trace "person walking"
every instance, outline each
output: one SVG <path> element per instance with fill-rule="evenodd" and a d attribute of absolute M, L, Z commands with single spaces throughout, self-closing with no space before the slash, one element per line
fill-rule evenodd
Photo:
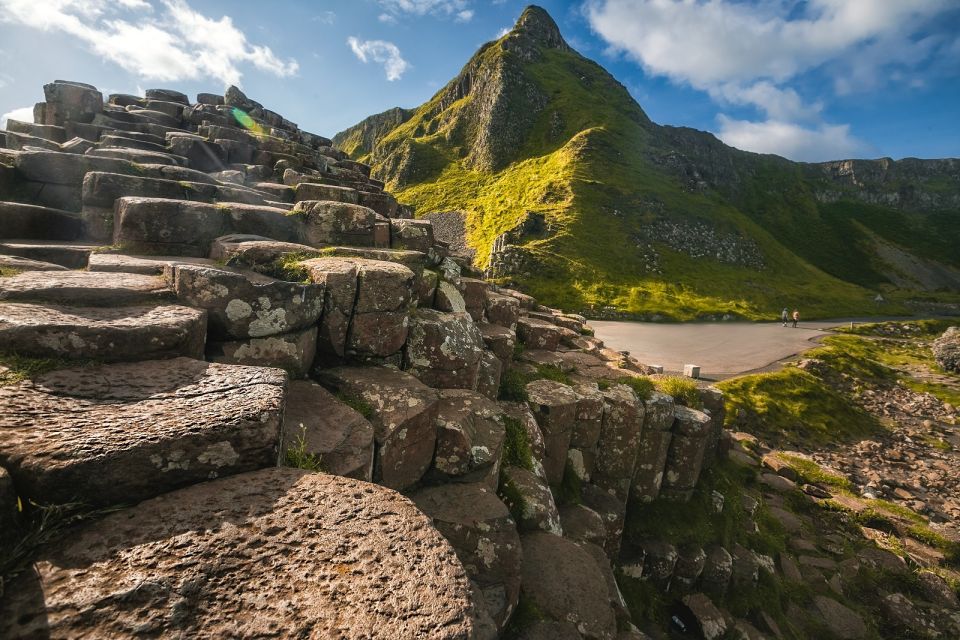
<path fill-rule="evenodd" d="M 800 316 L 799 311 L 795 308 L 792 314 L 792 326 L 793 328 L 797 328 Z"/>
<path fill-rule="evenodd" d="M 784 307 L 782 310 L 781 315 L 782 326 L 786 328 L 789 318 L 789 313 L 788 308 Z"/>

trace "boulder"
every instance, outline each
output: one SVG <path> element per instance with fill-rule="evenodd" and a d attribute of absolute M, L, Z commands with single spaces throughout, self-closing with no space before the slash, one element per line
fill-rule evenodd
<path fill-rule="evenodd" d="M 431 465 L 437 437 L 436 419 L 438 406 L 438 392 L 428 387 L 411 375 L 388 367 L 338 367 L 317 372 L 318 380 L 354 406 L 361 406 L 373 426 L 377 446 L 373 477 L 376 482 L 400 490 L 410 487 L 418 482 Z"/>
<path fill-rule="evenodd" d="M 579 504 L 571 504 L 560 507 L 559 512 L 560 521 L 564 537 L 577 542 L 588 542 L 602 547 L 606 540 L 606 530 L 603 520 L 599 514 L 585 505 Z"/>
<path fill-rule="evenodd" d="M 677 548 L 667 540 L 649 539 L 640 543 L 644 558 L 643 573 L 643 578 L 654 584 L 660 591 L 665 592 L 669 590 L 678 556 Z"/>
<path fill-rule="evenodd" d="M 215 239 L 211 245 L 209 258 L 216 261 L 220 261 L 234 267 L 246 267 L 268 265 L 284 257 L 294 255 L 301 258 L 316 257 L 320 255 L 319 251 L 307 245 L 295 243 L 277 241 L 263 236 L 240 234 L 229 234 Z"/>
<path fill-rule="evenodd" d="M 185 303 L 208 311 L 211 335 L 217 338 L 257 338 L 293 332 L 307 328 L 316 323 L 323 311 L 324 299 L 324 287 L 318 284 L 281 281 L 249 271 L 189 264 L 174 264 L 165 268 L 164 276 L 178 298 Z"/>
<path fill-rule="evenodd" d="M 103 273 L 80 271 L 29 271 L 0 279 L 0 300 L 7 302 L 35 302 L 39 304 L 76 304 L 79 300 L 89 307 L 115 307 L 123 305 L 152 305 L 173 300 L 172 292 L 161 277 L 119 273 Z"/>
<path fill-rule="evenodd" d="M 92 122 L 95 115 L 101 112 L 104 106 L 103 95 L 94 86 L 83 83 L 59 80 L 44 86 L 45 103 L 41 103 L 40 114 L 42 118 L 37 118 L 36 109 L 34 115 L 35 121 L 41 124 L 63 126 L 69 121 L 88 123 Z"/>
<path fill-rule="evenodd" d="M 34 205 L 12 202 L 0 202 L 0 238 L 7 239 L 36 240 L 59 240 L 64 241 L 75 240 L 82 235 L 82 219 L 76 213 Z"/>
<path fill-rule="evenodd" d="M 214 142 L 186 136 L 176 136 L 169 139 L 168 148 L 171 153 L 187 158 L 190 167 L 204 172 L 213 172 L 225 170 L 227 163 L 227 154 L 222 146 Z"/>
<path fill-rule="evenodd" d="M 960 327 L 950 327 L 932 343 L 932 348 L 935 360 L 944 370 L 956 373 L 960 373 Z"/>
<path fill-rule="evenodd" d="M 559 345 L 561 336 L 560 328 L 553 324 L 542 320 L 526 317 L 518 320 L 516 329 L 519 340 L 529 348 L 556 351 Z"/>
<path fill-rule="evenodd" d="M 458 313 L 466 313 L 466 304 L 460 291 L 453 284 L 440 280 L 438 285 L 432 305 L 436 309 L 442 311 Z"/>
<path fill-rule="evenodd" d="M 339 245 L 366 247 L 376 246 L 374 240 L 374 226 L 380 217 L 371 209 L 359 205 L 342 202 L 328 201 L 301 201 L 296 203 L 290 215 L 300 220 L 303 226 L 303 242 L 314 246 Z"/>
<path fill-rule="evenodd" d="M 358 193 L 359 203 L 364 206 L 371 208 L 379 214 L 387 218 L 395 218 L 399 217 L 398 204 L 395 198 L 391 194 L 381 192 L 377 193 L 369 191 L 362 191 Z M 370 187 L 361 187 L 365 189 Z"/>
<path fill-rule="evenodd" d="M 358 204 L 359 202 L 357 191 L 354 188 L 308 182 L 301 182 L 295 186 L 295 202 L 306 201 L 329 201 L 353 204 Z"/>
<path fill-rule="evenodd" d="M 545 447 L 544 465 L 547 481 L 554 486 L 562 481 L 571 437 L 576 416 L 577 395 L 570 386 L 550 380 L 536 380 L 525 385 L 529 406 L 536 419 L 542 433 Z"/>
<path fill-rule="evenodd" d="M 721 597 L 726 594 L 733 572 L 733 559 L 730 553 L 722 546 L 716 545 L 706 549 L 706 557 L 701 577 L 701 585 L 703 590 L 714 597 Z"/>
<path fill-rule="evenodd" d="M 517 604 L 519 596 L 522 563 L 520 541 L 515 524 L 507 508 L 497 497 L 493 490 L 482 484 L 449 484 L 419 489 L 410 496 L 416 506 L 433 521 L 434 525 L 453 547 L 469 577 L 477 584 L 481 593 L 481 604 L 499 628 L 503 628 Z"/>
<path fill-rule="evenodd" d="M 284 370 L 293 378 L 305 378 L 309 372 L 317 352 L 317 326 L 312 326 L 305 329 L 288 333 L 232 341 L 208 342 L 206 350 L 207 359 L 214 362 L 245 365 L 276 367 Z"/>
<path fill-rule="evenodd" d="M 483 352 L 483 338 L 472 319 L 464 313 L 446 313 L 429 309 L 421 309 L 411 313 L 409 333 L 405 349 L 405 368 L 428 385 L 437 388 L 453 388 L 476 389 L 480 364 Z"/>
<path fill-rule="evenodd" d="M 707 554 L 701 546 L 694 544 L 680 546 L 677 551 L 677 560 L 673 572 L 673 579 L 670 587 L 684 591 L 692 591 L 697 583 L 703 571 L 706 562 Z"/>
<path fill-rule="evenodd" d="M 496 488 L 502 448 L 505 434 L 502 409 L 493 401 L 473 391 L 457 389 L 440 390 L 436 417 L 437 439 L 432 473 L 439 479 L 467 482 L 480 482 Z"/>
<path fill-rule="evenodd" d="M 359 266 L 355 260 L 340 258 L 315 258 L 301 263 L 311 281 L 323 287 L 325 294 L 322 318 L 319 325 L 318 342 L 319 357 L 342 358 L 346 355 L 348 333 L 357 291 Z"/>
<path fill-rule="evenodd" d="M 390 246 L 395 249 L 403 249 L 424 252 L 428 252 L 434 244 L 433 226 L 429 220 L 411 220 L 394 218 L 389 220 L 390 228 Z"/>
<path fill-rule="evenodd" d="M 297 451 L 314 457 L 322 469 L 329 473 L 368 481 L 372 480 L 374 453 L 374 429 L 368 420 L 356 410 L 340 400 L 321 386 L 311 381 L 297 380 L 289 383 L 283 421 L 283 459 L 290 465 L 292 451 Z"/>
<path fill-rule="evenodd" d="M 492 351 L 483 350 L 478 368 L 477 383 L 476 388 L 479 393 L 493 400 L 498 398 L 499 390 L 503 368 L 503 364 Z"/>
<path fill-rule="evenodd" d="M 570 622 L 585 637 L 598 640 L 613 640 L 617 630 L 616 618 L 609 604 L 605 579 L 593 557 L 574 542 L 552 534 L 538 532 L 522 535 L 521 542 L 523 551 L 522 594 L 549 620 Z"/>
<path fill-rule="evenodd" d="M 9 410 L 0 415 L 0 464 L 8 469 L 23 497 L 44 503 L 83 501 L 95 506 L 130 504 L 192 483 L 276 464 L 286 377 L 282 371 L 275 369 L 221 365 L 185 358 L 94 366 L 52 371 L 22 383 L 0 387 L 0 404 Z"/>
<path fill-rule="evenodd" d="M 581 486 L 581 494 L 583 503 L 598 514 L 602 519 L 606 532 L 606 538 L 603 547 L 608 556 L 614 560 L 618 559 L 626 514 L 625 504 L 620 499 L 595 485 L 587 483 Z"/>
<path fill-rule="evenodd" d="M 487 293 L 485 310 L 489 322 L 510 329 L 514 329 L 520 317 L 520 303 L 516 298 L 491 291 Z"/>
<path fill-rule="evenodd" d="M 31 572 L 24 572 L 12 583 L 0 605 L 0 637 L 131 637 L 144 634 L 160 637 L 263 637 L 299 634 L 349 639 L 372 638 L 423 638 L 457 640 L 472 637 L 469 581 L 452 548 L 409 500 L 388 489 L 352 479 L 297 470 L 273 468 L 205 483 L 142 503 L 79 528 L 61 544 L 42 553 Z"/>
<path fill-rule="evenodd" d="M 544 480 L 531 472 L 516 466 L 506 466 L 503 470 L 500 490 L 505 502 L 517 520 L 517 526 L 520 531 L 542 531 L 559 536 L 563 534 L 559 515 L 552 493 Z"/>
<path fill-rule="evenodd" d="M 514 350 L 516 342 L 516 335 L 514 331 L 501 326 L 485 323 L 476 323 L 479 330 L 486 348 L 493 352 L 505 367 L 513 360 Z"/>
<path fill-rule="evenodd" d="M 484 320 L 487 294 L 490 288 L 490 283 L 483 280 L 472 278 L 461 278 L 459 288 L 463 296 L 465 305 L 467 311 L 476 322 L 480 322 Z"/>
<path fill-rule="evenodd" d="M 834 636 L 840 640 L 856 640 L 866 637 L 868 630 L 861 616 L 844 605 L 826 596 L 817 595 L 813 597 L 814 610 L 820 619 Z"/>

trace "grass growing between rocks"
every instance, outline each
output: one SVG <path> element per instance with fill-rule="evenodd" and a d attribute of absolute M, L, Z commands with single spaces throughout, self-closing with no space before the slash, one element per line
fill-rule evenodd
<path fill-rule="evenodd" d="M 883 429 L 879 422 L 865 411 L 854 405 L 839 392 L 808 372 L 791 367 L 778 372 L 749 375 L 722 382 L 717 385 L 725 394 L 727 420 L 729 424 L 746 425 L 746 429 L 775 447 L 787 446 L 791 448 L 814 447 L 859 441 Z"/>
<path fill-rule="evenodd" d="M 10 267 L 4 267 L 0 266 L 0 278 L 5 277 L 11 277 L 20 274 L 24 270 Z"/>
<path fill-rule="evenodd" d="M 852 489 L 852 483 L 844 476 L 825 471 L 821 466 L 811 460 L 797 456 L 779 452 L 777 456 L 797 472 L 799 484 L 812 484 L 848 492 Z"/>
<path fill-rule="evenodd" d="M 374 410 L 372 406 L 361 397 L 349 394 L 343 391 L 339 391 L 334 395 L 342 402 L 362 415 L 366 419 L 371 419 L 374 414 Z"/>
<path fill-rule="evenodd" d="M 91 366 L 98 363 L 92 360 L 71 360 L 60 358 L 38 358 L 9 353 L 0 353 L 0 386 L 17 383 L 43 375 L 51 371 L 70 367 L 85 366 Z"/>
<path fill-rule="evenodd" d="M 673 397 L 676 404 L 699 410 L 703 408 L 702 400 L 700 394 L 699 389 L 696 383 L 690 379 L 679 376 L 670 376 L 659 375 L 651 377 L 656 390 Z"/>
<path fill-rule="evenodd" d="M 321 458 L 308 450 L 305 438 L 305 428 L 302 428 L 292 445 L 287 447 L 284 456 L 286 466 L 316 472 L 328 472 Z"/>
<path fill-rule="evenodd" d="M 532 472 L 533 468 L 533 454 L 528 433 L 519 419 L 504 415 L 505 435 L 502 458 L 502 465 L 519 467 Z"/>
<path fill-rule="evenodd" d="M 573 384 L 570 376 L 556 365 L 541 364 L 536 366 L 533 371 L 521 366 L 512 367 L 502 374 L 497 398 L 504 401 L 525 402 L 529 399 L 526 390 L 526 385 L 536 380 L 545 379 L 568 385 Z"/>

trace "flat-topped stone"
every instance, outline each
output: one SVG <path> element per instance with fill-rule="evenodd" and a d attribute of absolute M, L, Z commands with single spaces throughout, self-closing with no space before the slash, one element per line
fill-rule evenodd
<path fill-rule="evenodd" d="M 45 503 L 85 502 L 92 505 L 130 504 L 180 487 L 212 478 L 274 465 L 277 459 L 286 375 L 278 369 L 221 365 L 185 358 L 169 359 L 57 370 L 18 384 L 0 387 L 0 406 L 7 408 L 0 416 L 0 464 L 9 470 L 22 497 Z"/>
<path fill-rule="evenodd" d="M 87 266 L 89 255 L 98 245 L 82 243 L 20 239 L 0 242 L 0 254 L 22 257 L 37 261 L 53 263 L 69 269 L 79 269 Z"/>
<path fill-rule="evenodd" d="M 166 266 L 177 264 L 191 264 L 211 266 L 215 266 L 215 262 L 209 259 L 178 256 L 141 256 L 104 252 L 92 252 L 88 261 L 88 271 L 99 272 L 130 273 L 148 275 L 162 275 Z"/>
<path fill-rule="evenodd" d="M 206 334 L 206 315 L 204 311 L 178 305 L 97 307 L 76 307 L 22 303 L 0 303 L 0 350 L 35 357 L 58 357 L 107 361 L 146 360 L 182 356 L 199 359 L 203 357 Z"/>
<path fill-rule="evenodd" d="M 473 637 L 469 583 L 453 549 L 410 501 L 389 489 L 347 478 L 292 469 L 267 469 L 190 487 L 140 504 L 76 530 L 63 545 L 44 551 L 32 570 L 10 584 L 0 608 L 0 637 L 129 637 L 146 634 L 157 637 L 237 638 L 300 636 L 351 640 L 411 638 L 438 640 L 467 640 Z"/>
<path fill-rule="evenodd" d="M 0 270 L 5 270 L 13 272 L 28 271 L 67 271 L 66 267 L 56 264 L 34 260 L 17 256 L 4 255 L 0 249 Z"/>
<path fill-rule="evenodd" d="M 11 239 L 69 241 L 80 237 L 82 230 L 81 217 L 75 213 L 47 207 L 13 202 L 0 202 L 0 239 Z"/>
<path fill-rule="evenodd" d="M 26 272 L 13 276 L 0 279 L 0 301 L 30 301 L 40 303 L 67 304 L 81 304 L 85 306 L 107 306 L 141 304 L 151 304 L 172 300 L 172 293 L 161 277 L 133 274 L 65 271 L 67 272 Z"/>
<path fill-rule="evenodd" d="M 268 264 L 289 255 L 296 255 L 303 258 L 315 257 L 321 254 L 320 250 L 303 244 L 273 240 L 263 236 L 244 234 L 230 234 L 214 239 L 210 249 L 210 259 L 225 262 L 233 266 L 247 266 Z"/>

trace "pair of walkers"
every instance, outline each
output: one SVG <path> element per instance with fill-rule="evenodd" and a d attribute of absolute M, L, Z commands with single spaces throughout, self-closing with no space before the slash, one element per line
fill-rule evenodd
<path fill-rule="evenodd" d="M 786 307 L 781 311 L 781 316 L 782 326 L 786 327 L 788 322 L 792 319 L 792 327 L 797 328 L 800 316 L 798 310 L 795 308 L 791 315 Z"/>

